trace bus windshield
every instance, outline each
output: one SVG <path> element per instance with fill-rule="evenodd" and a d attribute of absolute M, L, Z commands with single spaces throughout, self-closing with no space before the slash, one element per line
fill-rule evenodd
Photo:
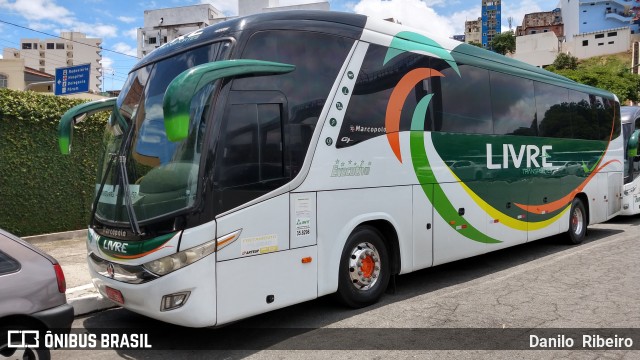
<path fill-rule="evenodd" d="M 169 142 L 164 128 L 163 99 L 166 88 L 173 79 L 185 70 L 204 63 L 223 59 L 229 54 L 230 42 L 226 41 L 211 44 L 184 52 L 138 69 L 130 74 L 116 103 L 116 109 L 104 132 L 97 176 L 95 218 L 107 223 L 129 223 L 134 224 L 170 214 L 192 206 L 196 198 L 198 173 L 209 102 L 217 82 L 205 87 L 198 92 L 191 103 L 189 133 L 187 138 L 178 142 Z"/>

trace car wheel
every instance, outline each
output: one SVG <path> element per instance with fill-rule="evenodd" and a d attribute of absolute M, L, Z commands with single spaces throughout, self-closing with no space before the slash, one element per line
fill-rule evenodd
<path fill-rule="evenodd" d="M 8 331 L 13 330 L 27 330 L 20 326 L 12 326 L 4 327 L 0 327 L 0 359 L 25 360 L 50 360 L 50 350 L 44 347 L 43 339 L 39 339 L 40 348 L 16 348 L 8 346 Z"/>
<path fill-rule="evenodd" d="M 569 229 L 567 233 L 568 235 L 568 239 L 571 244 L 578 244 L 582 243 L 584 239 L 586 234 L 587 224 L 587 214 L 583 202 L 579 198 L 575 198 L 572 203 L 570 213 Z"/>
<path fill-rule="evenodd" d="M 50 360 L 50 352 L 48 349 L 32 348 L 7 348 L 5 343 L 4 348 L 0 348 L 0 359 L 25 360 Z"/>
<path fill-rule="evenodd" d="M 388 284 L 390 276 L 390 269 L 388 253 L 382 234 L 376 228 L 369 226 L 358 226 L 348 238 L 342 253 L 340 264 L 339 275 L 338 295 L 341 301 L 347 305 L 356 308 L 360 308 L 377 302 L 384 292 Z"/>

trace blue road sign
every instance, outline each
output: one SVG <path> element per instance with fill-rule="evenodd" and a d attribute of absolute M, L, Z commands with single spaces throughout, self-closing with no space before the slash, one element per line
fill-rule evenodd
<path fill-rule="evenodd" d="M 89 91 L 90 76 L 90 64 L 84 64 L 75 66 L 60 68 L 56 68 L 55 77 L 55 95 L 64 95 L 76 93 L 87 92 Z"/>

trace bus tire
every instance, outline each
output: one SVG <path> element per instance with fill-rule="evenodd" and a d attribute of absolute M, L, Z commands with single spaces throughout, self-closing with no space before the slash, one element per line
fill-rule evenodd
<path fill-rule="evenodd" d="M 571 206 L 569 224 L 569 228 L 567 233 L 569 242 L 571 244 L 578 244 L 582 243 L 584 239 L 586 234 L 587 224 L 587 214 L 582 200 L 578 198 L 574 198 Z"/>
<path fill-rule="evenodd" d="M 372 304 L 378 301 L 386 289 L 390 276 L 390 267 L 388 251 L 382 235 L 376 228 L 364 225 L 356 228 L 348 238 L 342 253 L 340 265 L 337 297 L 345 304 L 354 308 L 361 308 Z"/>

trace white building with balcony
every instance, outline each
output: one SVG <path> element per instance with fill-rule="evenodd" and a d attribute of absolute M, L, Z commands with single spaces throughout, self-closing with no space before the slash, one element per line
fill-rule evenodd
<path fill-rule="evenodd" d="M 229 19 L 219 10 L 209 4 L 195 5 L 144 11 L 144 27 L 137 30 L 137 56 L 141 58 L 160 46 L 192 31 Z M 330 10 L 329 2 L 325 1 L 287 6 L 279 6 L 279 0 L 238 0 L 238 14 L 242 16 L 265 12 L 285 10 Z"/>
<path fill-rule="evenodd" d="M 639 18 L 640 12 L 640 3 L 634 0 L 560 0 L 564 24 L 565 38 L 570 39 L 579 34 L 600 32 L 600 31 L 630 26 L 630 33 L 633 34 L 640 32 Z"/>

